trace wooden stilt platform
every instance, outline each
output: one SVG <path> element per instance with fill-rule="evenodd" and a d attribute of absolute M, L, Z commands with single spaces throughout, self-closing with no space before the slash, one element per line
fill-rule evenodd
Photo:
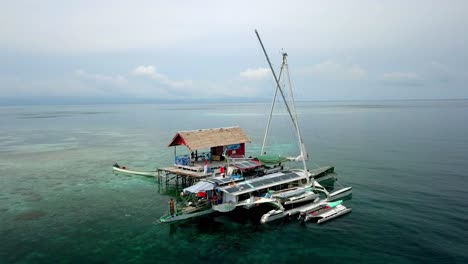
<path fill-rule="evenodd" d="M 178 186 L 180 185 L 184 187 L 187 186 L 192 185 L 196 182 L 202 179 L 213 176 L 213 174 L 219 174 L 219 168 L 227 163 L 223 161 L 213 161 L 208 164 L 209 168 L 213 170 L 212 172 L 205 174 L 203 171 L 203 162 L 196 162 L 189 166 L 176 165 L 171 167 L 159 168 L 156 176 L 160 186 L 163 182 L 166 186 L 172 183 Z"/>

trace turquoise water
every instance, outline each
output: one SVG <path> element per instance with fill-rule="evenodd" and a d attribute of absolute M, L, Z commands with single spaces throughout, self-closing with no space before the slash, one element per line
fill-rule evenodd
<path fill-rule="evenodd" d="M 468 100 L 447 101 L 412 101 L 300 103 L 298 107 L 301 125 L 311 159 L 309 166 L 334 164 L 342 184 L 353 186 L 353 198 L 345 204 L 353 209 L 352 213 L 322 225 L 311 224 L 301 225 L 294 220 L 261 225 L 253 217 L 241 220 L 225 216 L 183 222 L 179 224 L 155 224 L 155 220 L 166 212 L 168 196 L 158 191 L 158 185 L 150 178 L 113 175 L 111 165 L 117 161 L 127 167 L 153 169 L 171 164 L 174 151 L 166 146 L 178 130 L 240 125 L 253 141 L 247 145 L 247 152 L 253 154 L 259 152 L 269 109 L 269 104 L 142 105 L 32 106 L 0 107 L 0 263 L 109 262 L 118 263 L 161 262 L 239 262 L 276 263 L 280 262 L 429 263 L 468 263 L 467 187 L 468 153 Z M 278 114 L 274 120 L 270 151 L 294 153 L 293 131 L 285 115 Z"/>

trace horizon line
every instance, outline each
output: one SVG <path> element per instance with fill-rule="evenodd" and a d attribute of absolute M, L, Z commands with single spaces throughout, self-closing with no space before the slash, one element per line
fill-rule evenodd
<path fill-rule="evenodd" d="M 62 97 L 56 98 L 52 97 L 42 98 L 16 98 L 0 97 L 0 106 L 34 106 L 57 105 L 114 105 L 137 104 L 191 104 L 195 103 L 204 104 L 218 104 L 251 103 L 271 103 L 271 98 L 258 98 L 254 99 L 242 98 L 231 98 L 229 102 L 225 102 L 226 98 L 194 99 L 139 99 L 123 100 L 123 98 L 114 98 L 106 100 L 102 100 L 101 98 L 85 98 L 81 97 L 77 98 L 69 97 Z M 408 98 L 406 99 L 340 99 L 296 100 L 296 102 L 362 102 L 385 101 L 459 101 L 468 100 L 468 98 Z"/>

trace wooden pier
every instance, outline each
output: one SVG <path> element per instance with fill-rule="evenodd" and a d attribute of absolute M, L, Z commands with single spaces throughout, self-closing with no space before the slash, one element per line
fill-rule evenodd
<path fill-rule="evenodd" d="M 224 161 L 211 161 L 208 166 L 211 172 L 205 174 L 203 171 L 205 169 L 203 168 L 204 162 L 196 162 L 189 166 L 179 165 L 175 165 L 171 167 L 159 168 L 156 176 L 160 186 L 163 182 L 166 186 L 173 183 L 177 186 L 188 186 L 192 185 L 201 179 L 205 178 L 210 177 L 214 174 L 219 174 L 220 170 L 218 169 L 226 164 Z"/>

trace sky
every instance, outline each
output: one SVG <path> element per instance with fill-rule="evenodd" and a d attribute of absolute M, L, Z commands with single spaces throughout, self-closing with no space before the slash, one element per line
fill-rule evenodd
<path fill-rule="evenodd" d="M 296 99 L 309 101 L 342 100 L 458 99 L 468 99 L 468 1 L 292 1 L 117 1 L 27 1 L 3 1 L 0 5 L 0 104 L 45 103 L 181 102 L 192 101 L 255 101 L 270 100 L 274 92 L 275 84 L 253 29 L 258 29 L 276 72 L 281 64 L 281 51 L 287 52 L 291 79 Z"/>

